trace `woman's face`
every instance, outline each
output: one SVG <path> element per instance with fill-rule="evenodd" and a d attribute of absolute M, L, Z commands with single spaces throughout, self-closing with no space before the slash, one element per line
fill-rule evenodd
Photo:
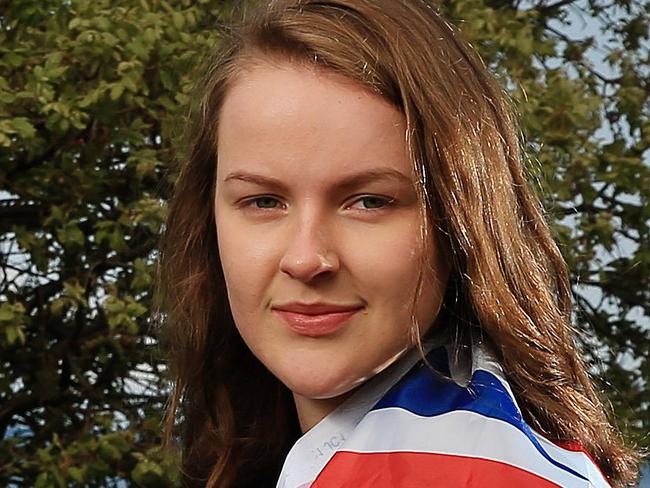
<path fill-rule="evenodd" d="M 242 73 L 228 92 L 220 115 L 215 211 L 219 250 L 233 316 L 240 334 L 254 355 L 298 397 L 313 399 L 333 398 L 344 394 L 392 362 L 410 345 L 410 309 L 419 271 L 419 205 L 414 188 L 414 176 L 405 143 L 405 117 L 383 98 L 340 76 L 290 64 L 275 66 L 261 64 Z M 432 245 L 434 269 L 426 274 L 416 313 L 422 335 L 431 325 L 438 313 L 449 270 Z"/>

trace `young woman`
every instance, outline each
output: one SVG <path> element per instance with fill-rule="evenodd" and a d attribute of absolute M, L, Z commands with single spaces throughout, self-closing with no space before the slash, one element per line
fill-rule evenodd
<path fill-rule="evenodd" d="M 271 2 L 226 40 L 203 82 L 203 97 L 196 111 L 191 155 L 183 166 L 170 206 L 167 230 L 162 247 L 160 284 L 175 388 L 168 419 L 182 425 L 183 478 L 187 486 L 367 487 L 622 486 L 634 481 L 637 458 L 610 424 L 574 344 L 570 322 L 571 300 L 567 272 L 538 202 L 526 186 L 517 128 L 501 91 L 471 49 L 434 9 L 419 0 L 281 0 Z"/>

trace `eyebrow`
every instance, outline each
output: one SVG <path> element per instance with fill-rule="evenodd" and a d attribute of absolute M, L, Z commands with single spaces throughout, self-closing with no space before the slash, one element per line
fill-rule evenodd
<path fill-rule="evenodd" d="M 335 184 L 336 189 L 347 190 L 361 186 L 370 183 L 380 181 L 393 181 L 404 184 L 413 185 L 413 180 L 397 170 L 390 168 L 379 168 L 360 172 L 348 176 Z M 236 171 L 231 173 L 224 178 L 224 183 L 230 181 L 241 181 L 271 188 L 286 192 L 288 188 L 282 181 L 274 177 L 265 176 L 243 171 Z"/>

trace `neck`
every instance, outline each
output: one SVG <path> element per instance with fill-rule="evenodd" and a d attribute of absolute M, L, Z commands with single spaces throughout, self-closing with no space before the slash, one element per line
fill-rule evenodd
<path fill-rule="evenodd" d="M 296 393 L 293 393 L 294 400 L 301 430 L 304 434 L 333 411 L 349 397 L 355 390 L 355 389 L 342 395 L 326 399 L 314 399 L 302 396 Z"/>

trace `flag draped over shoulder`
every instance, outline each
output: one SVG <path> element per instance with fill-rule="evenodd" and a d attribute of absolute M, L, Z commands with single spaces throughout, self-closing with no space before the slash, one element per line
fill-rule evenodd
<path fill-rule="evenodd" d="M 559 447 L 532 430 L 525 422 L 501 370 L 484 345 L 473 346 L 471 366 L 450 362 L 447 347 L 439 342 L 427 345 L 427 361 L 439 374 L 433 371 L 421 359 L 418 351 L 412 351 L 364 386 L 343 404 L 300 438 L 287 456 L 276 488 L 428 488 L 432 487 L 475 488 L 507 487 L 548 488 L 554 487 L 603 488 L 610 486 L 598 468 L 586 453 Z"/>

